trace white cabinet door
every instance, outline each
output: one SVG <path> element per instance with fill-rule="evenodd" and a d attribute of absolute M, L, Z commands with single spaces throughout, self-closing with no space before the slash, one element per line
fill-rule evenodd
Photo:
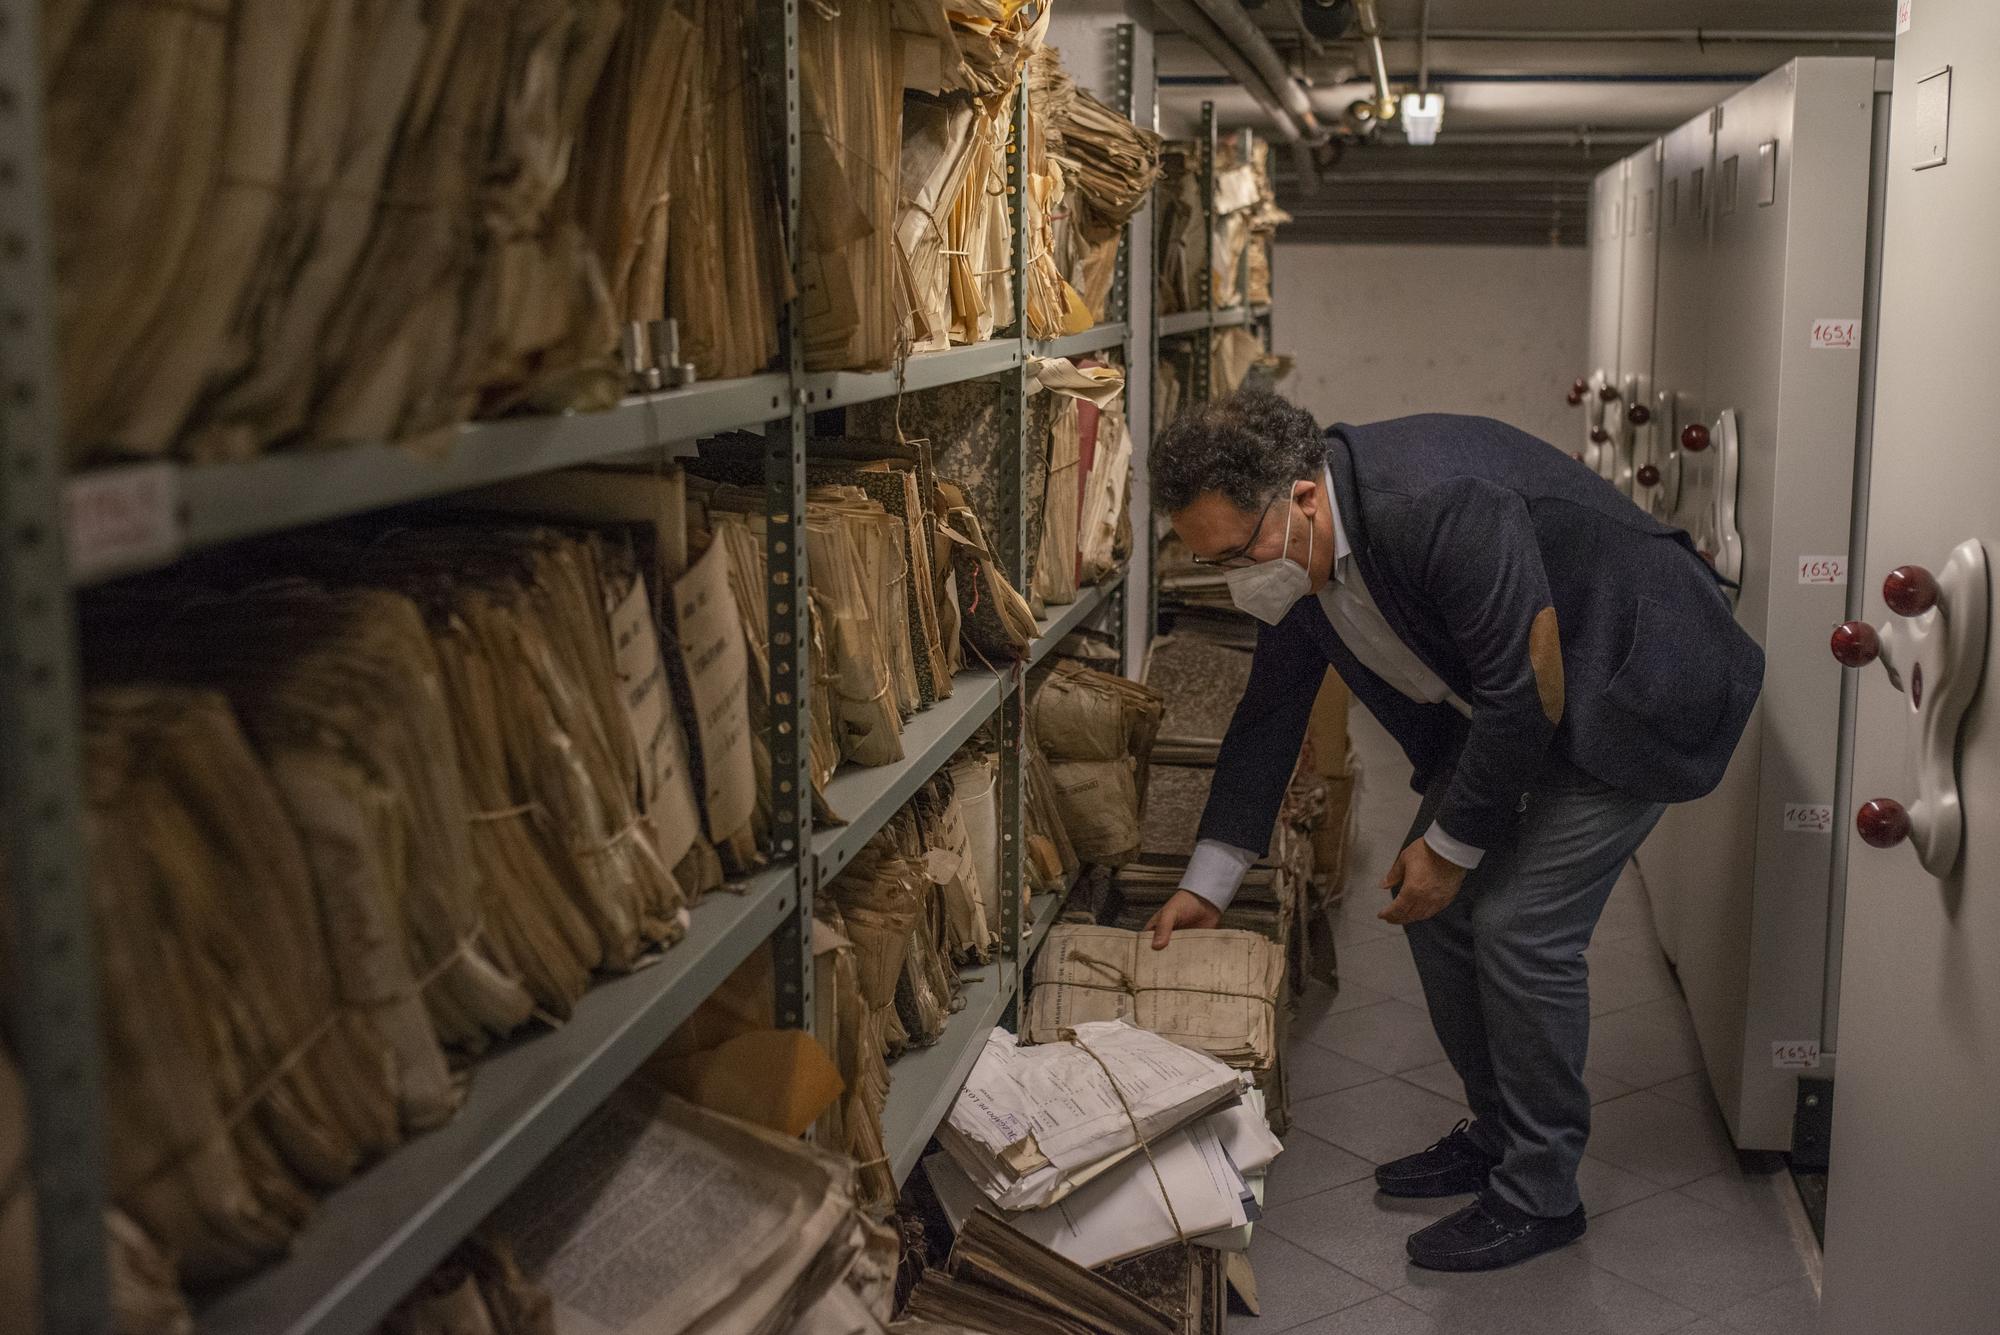
<path fill-rule="evenodd" d="M 1957 869 L 1943 879 L 1926 874 L 1910 845 L 1875 850 L 1855 840 L 1849 858 L 1844 967 L 1822 1328 L 1829 1335 L 1990 1335 L 2000 1328 L 2000 866 L 2000 686 L 1989 642 L 1987 680 L 1965 721 L 1960 769 L 1966 836 Z M 1869 622 L 1889 619 L 1880 586 L 1888 570 L 1911 562 L 1939 571 L 1954 546 L 1971 537 L 2000 557 L 2000 434 L 1993 404 L 2000 335 L 2000 7 L 1991 0 L 1919 0 L 1896 54 L 1875 422 L 1865 580 Z M 1913 742 L 1905 734 L 1909 704 L 1878 665 L 1861 669 L 1852 806 L 1877 796 L 1910 801 L 1915 793 Z M 1918 86 L 1951 66 L 1946 143 L 1940 85 Z"/>

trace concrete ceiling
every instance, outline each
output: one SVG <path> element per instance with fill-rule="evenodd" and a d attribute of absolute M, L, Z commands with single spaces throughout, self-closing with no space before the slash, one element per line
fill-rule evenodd
<path fill-rule="evenodd" d="M 1895 0 L 1429 0 L 1426 54 L 1431 87 L 1445 96 L 1444 130 L 1434 148 L 1409 148 L 1392 126 L 1372 142 L 1348 145 L 1336 166 L 1301 176 L 1289 155 L 1277 155 L 1282 203 L 1298 217 L 1293 232 L 1321 239 L 1581 244 L 1589 178 L 1602 168 L 1800 54 L 1890 55 Z M 1338 125 L 1347 106 L 1371 92 L 1367 51 L 1350 24 L 1340 37 L 1312 37 L 1299 8 L 1321 0 L 1258 0 L 1245 8 L 1302 83 L 1322 124 Z M 1213 102 L 1221 129 L 1271 129 L 1269 117 L 1197 44 L 1183 37 L 1164 35 L 1158 44 L 1162 130 L 1177 137 L 1195 133 L 1203 100 Z M 1399 91 L 1415 87 L 1420 70 L 1418 31 L 1425 0 L 1378 0 L 1390 77 Z"/>

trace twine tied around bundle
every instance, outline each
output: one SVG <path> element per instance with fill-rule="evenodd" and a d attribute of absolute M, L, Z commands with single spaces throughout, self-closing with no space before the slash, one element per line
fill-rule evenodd
<path fill-rule="evenodd" d="M 1092 1059 L 1104 1073 L 1106 1080 L 1130 1123 L 1136 1143 L 1146 1159 L 1161 1193 L 1162 1199 L 1178 1239 L 1185 1246 L 1191 1245 L 1192 1241 L 1182 1224 L 1168 1192 L 1164 1178 L 1144 1137 L 1127 1099 L 1107 1064 L 1072 1029 L 1063 1031 L 1062 1038 Z"/>

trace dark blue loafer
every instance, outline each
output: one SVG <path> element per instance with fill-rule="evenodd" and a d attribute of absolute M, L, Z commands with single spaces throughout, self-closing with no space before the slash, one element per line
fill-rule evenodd
<path fill-rule="evenodd" d="M 1397 1197 L 1426 1198 L 1477 1193 L 1486 1189 L 1488 1175 L 1497 1162 L 1480 1148 L 1467 1133 L 1468 1121 L 1461 1120 L 1448 1135 L 1424 1150 L 1376 1167 L 1375 1176 L 1379 1191 Z"/>

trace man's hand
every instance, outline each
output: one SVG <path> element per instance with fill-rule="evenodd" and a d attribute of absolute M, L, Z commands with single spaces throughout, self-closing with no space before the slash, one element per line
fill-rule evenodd
<path fill-rule="evenodd" d="M 1380 884 L 1385 889 L 1400 887 L 1395 898 L 1377 917 L 1396 926 L 1429 919 L 1448 907 L 1457 894 L 1468 871 L 1436 853 L 1421 836 L 1405 848 Z"/>
<path fill-rule="evenodd" d="M 1222 913 L 1211 902 L 1183 888 L 1177 891 L 1146 923 L 1144 929 L 1152 933 L 1152 947 L 1157 950 L 1166 948 L 1175 929 L 1212 929 L 1219 925 Z"/>

